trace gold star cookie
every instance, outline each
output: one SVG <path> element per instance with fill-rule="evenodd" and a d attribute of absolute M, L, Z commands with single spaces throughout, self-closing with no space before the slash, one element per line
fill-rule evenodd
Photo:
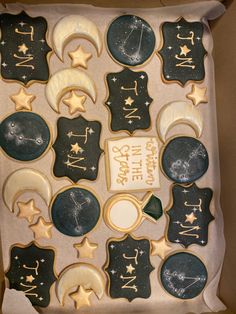
<path fill-rule="evenodd" d="M 81 258 L 92 258 L 94 257 L 94 253 L 98 246 L 96 243 L 93 243 L 89 242 L 88 238 L 85 237 L 81 243 L 75 244 L 74 245 L 74 246 L 78 252 L 78 256 Z"/>
<path fill-rule="evenodd" d="M 32 107 L 31 105 L 32 101 L 36 98 L 34 95 L 26 93 L 25 89 L 22 87 L 21 87 L 18 93 L 11 96 L 10 95 L 10 99 L 15 103 L 15 109 L 16 111 L 25 110 L 32 111 Z"/>
<path fill-rule="evenodd" d="M 72 52 L 69 52 L 69 56 L 72 60 L 72 66 L 74 67 L 78 67 L 80 66 L 86 69 L 87 69 L 87 64 L 88 60 L 92 57 L 92 54 L 90 53 L 85 52 L 82 47 L 83 46 L 78 46 L 76 50 Z"/>
<path fill-rule="evenodd" d="M 198 85 L 193 84 L 191 93 L 187 94 L 187 98 L 191 99 L 194 105 L 196 106 L 200 104 L 201 103 L 207 103 L 208 101 L 208 99 L 206 95 L 207 88 L 205 87 L 202 88 L 197 86 Z"/>
<path fill-rule="evenodd" d="M 84 112 L 86 111 L 83 104 L 85 103 L 87 97 L 85 96 L 79 96 L 73 91 L 72 91 L 69 97 L 63 100 L 63 103 L 69 107 L 69 112 L 71 115 L 78 111 L 80 112 Z"/>
<path fill-rule="evenodd" d="M 17 202 L 18 207 L 19 209 L 19 213 L 18 211 L 17 217 L 21 218 L 25 218 L 30 224 L 33 220 L 35 215 L 41 214 L 40 213 L 41 211 L 35 205 L 35 203 L 33 199 L 32 199 L 27 202 Z"/>
<path fill-rule="evenodd" d="M 80 286 L 78 290 L 74 293 L 70 294 L 70 297 L 74 300 L 76 309 L 78 310 L 82 307 L 90 306 L 91 304 L 89 298 L 92 293 L 92 291 L 90 290 L 86 290 L 82 287 L 84 286 Z"/>
<path fill-rule="evenodd" d="M 43 217 L 39 217 L 37 223 L 29 226 L 32 231 L 33 231 L 35 239 L 44 238 L 48 238 L 48 239 L 52 237 L 51 230 L 51 229 L 53 226 L 53 224 L 45 221 Z"/>
<path fill-rule="evenodd" d="M 154 256 L 156 255 L 163 259 L 165 258 L 167 254 L 171 251 L 171 247 L 166 241 L 164 237 L 163 237 L 156 241 L 154 240 L 151 241 L 152 250 L 151 251 L 151 255 Z"/>

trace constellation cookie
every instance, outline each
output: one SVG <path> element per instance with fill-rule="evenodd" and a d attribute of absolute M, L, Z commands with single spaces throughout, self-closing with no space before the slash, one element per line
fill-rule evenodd
<path fill-rule="evenodd" d="M 163 79 L 167 82 L 178 81 L 181 85 L 185 85 L 189 81 L 201 81 L 205 78 L 204 58 L 207 53 L 203 45 L 202 41 L 204 28 L 202 22 L 189 22 L 182 18 L 175 22 L 164 22 L 162 25 L 162 31 L 163 43 L 162 47 L 159 51 L 159 54 L 163 63 Z"/>
<path fill-rule="evenodd" d="M 22 161 L 29 161 L 37 159 L 45 153 L 49 147 L 51 140 L 51 133 L 49 128 L 47 124 L 44 119 L 37 114 L 30 112 L 17 112 L 12 114 L 6 118 L 1 122 L 0 129 L 0 143 L 1 147 L 7 155 L 17 160 Z"/>
<path fill-rule="evenodd" d="M 107 176 L 107 186 L 110 191 L 147 190 L 152 190 L 160 187 L 159 179 L 158 146 L 157 137 L 124 137 L 119 139 L 110 139 L 106 140 L 105 145 L 106 166 Z"/>
<path fill-rule="evenodd" d="M 182 136 L 171 139 L 164 148 L 162 155 L 162 168 L 167 177 L 174 181 L 178 183 L 191 183 L 195 181 L 201 177 L 207 171 L 209 163 L 208 154 L 204 145 L 198 140 L 194 138 L 185 136 Z"/>
<path fill-rule="evenodd" d="M 184 252 L 179 252 L 168 257 L 164 262 L 161 268 L 160 272 L 160 276 L 161 282 L 165 290 L 173 296 L 177 298 L 184 299 L 190 299 L 194 298 L 200 294 L 204 288 L 206 284 L 208 276 L 206 268 L 202 261 L 196 256 L 192 254 Z"/>
<path fill-rule="evenodd" d="M 153 100 L 148 94 L 147 86 L 148 80 L 148 75 L 144 72 L 134 72 L 127 68 L 117 73 L 109 73 L 106 78 L 107 84 L 109 91 L 109 96 L 106 101 L 106 105 L 111 113 L 111 131 L 118 131 L 125 130 L 132 134 L 135 130 L 140 129 L 148 129 L 150 126 L 150 120 L 149 107 Z"/>
<path fill-rule="evenodd" d="M 100 205 L 96 195 L 91 191 L 86 188 L 78 186 L 70 186 L 59 191 L 54 197 L 51 204 L 51 215 L 54 226 L 62 233 L 69 236 L 82 236 L 86 234 L 95 228 L 99 220 L 100 216 Z"/>
<path fill-rule="evenodd" d="M 198 186 L 194 183 L 189 186 L 173 185 L 172 188 L 172 202 L 171 206 L 167 211 L 169 218 L 169 222 L 167 234 L 168 239 L 170 242 L 182 244 L 184 247 L 188 247 L 189 245 L 196 244 L 203 246 L 207 245 L 208 239 L 208 225 L 214 218 L 211 214 L 209 208 L 212 197 L 213 191 L 209 188 L 205 188 L 201 189 L 197 187 Z"/>
<path fill-rule="evenodd" d="M 150 241 L 144 238 L 135 238 L 130 235 L 126 235 L 125 237 L 117 239 L 116 238 L 110 239 L 107 243 L 108 259 L 104 269 L 106 271 L 109 281 L 108 291 L 111 298 L 126 298 L 130 302 L 136 298 L 149 298 L 151 294 L 150 274 L 154 269 L 150 261 Z"/>
<path fill-rule="evenodd" d="M 63 117 L 58 119 L 57 126 L 57 137 L 53 146 L 56 156 L 53 170 L 55 177 L 61 177 L 65 176 L 75 183 L 81 179 L 94 180 L 97 178 L 99 161 L 102 150 L 99 145 L 101 129 L 101 124 L 97 121 L 88 121 L 81 116 L 71 119 L 65 118 Z"/>
<path fill-rule="evenodd" d="M 201 136 L 203 128 L 203 118 L 200 111 L 193 104 L 182 101 L 176 101 L 170 103 L 166 105 L 160 110 L 157 120 L 157 130 L 159 137 L 165 144 L 167 132 L 174 126 L 181 124 L 187 124 L 194 129 L 197 137 Z"/>
<path fill-rule="evenodd" d="M 30 301 L 34 306 L 47 307 L 50 302 L 50 289 L 52 285 L 57 279 L 54 270 L 54 263 L 55 255 L 54 250 L 48 247 L 39 247 L 37 243 L 31 242 L 28 246 L 16 245 L 12 247 L 11 251 L 10 264 L 10 269 L 5 273 L 9 281 L 10 289 L 14 289 L 23 291 Z"/>
<path fill-rule="evenodd" d="M 26 85 L 35 81 L 44 82 L 48 80 L 49 74 L 49 69 L 47 59 L 48 54 L 51 50 L 46 41 L 47 21 L 42 17 L 30 17 L 23 10 L 20 14 L 14 15 L 6 13 L 0 15 L 1 40 L 0 44 L 1 60 L 1 74 L 3 79 L 20 81 L 22 83 Z"/>
<path fill-rule="evenodd" d="M 151 56 L 155 48 L 155 41 L 156 43 L 155 35 L 152 28 L 146 21 L 139 17 L 134 15 L 123 15 L 113 20 L 108 29 L 107 34 L 107 47 L 110 54 L 117 62 L 123 65 L 132 66 L 136 66 L 141 65 L 148 60 Z"/>
<path fill-rule="evenodd" d="M 131 232 L 137 228 L 145 218 L 155 222 L 162 216 L 163 211 L 161 202 L 152 192 L 148 192 L 144 197 L 142 201 L 140 201 L 134 196 L 130 194 L 117 194 L 113 196 L 106 202 L 104 212 L 104 220 L 107 225 L 114 230 L 122 232 L 127 233 Z"/>

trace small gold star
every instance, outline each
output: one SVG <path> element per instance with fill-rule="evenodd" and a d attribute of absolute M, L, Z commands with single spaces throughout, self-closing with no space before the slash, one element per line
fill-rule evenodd
<path fill-rule="evenodd" d="M 76 50 L 72 52 L 69 52 L 69 56 L 72 60 L 72 66 L 74 67 L 78 67 L 80 66 L 86 69 L 87 69 L 87 64 L 88 60 L 92 57 L 92 54 L 90 53 L 85 52 L 82 47 L 83 46 L 78 46 Z"/>
<path fill-rule="evenodd" d="M 165 258 L 169 251 L 170 253 L 171 249 L 171 246 L 167 244 L 167 243 L 164 237 L 163 237 L 158 240 L 152 240 L 151 243 L 152 246 L 151 255 L 154 256 L 156 255 L 163 259 Z"/>
<path fill-rule="evenodd" d="M 185 44 L 184 46 L 180 46 L 181 51 L 180 54 L 181 55 L 187 56 L 187 54 L 191 51 Z"/>
<path fill-rule="evenodd" d="M 198 85 L 193 84 L 191 93 L 187 94 L 187 98 L 191 99 L 194 105 L 196 106 L 200 104 L 201 103 L 207 103 L 208 101 L 208 99 L 206 95 L 207 88 L 205 87 L 202 88 L 197 86 Z"/>
<path fill-rule="evenodd" d="M 125 105 L 127 105 L 131 106 L 134 101 L 130 96 L 126 99 L 125 100 Z"/>
<path fill-rule="evenodd" d="M 32 110 L 32 106 L 31 105 L 32 101 L 36 98 L 35 96 L 31 94 L 27 94 L 24 88 L 22 87 L 17 94 L 10 96 L 10 98 L 15 104 L 15 109 L 16 111 L 23 110 L 27 110 L 31 111 Z"/>
<path fill-rule="evenodd" d="M 41 211 L 35 205 L 35 203 L 33 199 L 32 199 L 27 202 L 17 202 L 18 208 L 19 206 L 19 211 L 17 215 L 17 217 L 21 218 L 25 218 L 30 224 L 33 220 L 35 215 L 41 214 L 40 213 Z"/>
<path fill-rule="evenodd" d="M 132 265 L 131 263 L 130 265 L 126 266 L 127 270 L 127 274 L 128 273 L 132 274 L 135 269 Z"/>
<path fill-rule="evenodd" d="M 51 233 L 51 229 L 53 226 L 53 224 L 45 221 L 43 217 L 39 217 L 39 220 L 38 218 L 37 223 L 29 226 L 32 231 L 33 231 L 35 239 L 44 238 L 48 238 L 48 239 L 52 237 Z"/>
<path fill-rule="evenodd" d="M 95 243 L 90 243 L 88 239 L 88 238 L 85 237 L 82 242 L 78 244 L 74 244 L 74 246 L 77 250 L 78 252 L 78 256 L 81 258 L 93 258 L 94 256 L 94 252 L 97 248 L 99 246 Z"/>
<path fill-rule="evenodd" d="M 19 50 L 18 48 L 18 52 L 23 52 L 23 54 L 26 54 L 27 50 L 28 52 L 28 48 L 23 42 L 23 44 L 18 46 Z"/>
<path fill-rule="evenodd" d="M 74 300 L 76 309 L 78 310 L 82 307 L 89 306 L 91 305 L 89 298 L 92 293 L 91 289 L 86 291 L 83 287 L 84 286 L 80 286 L 78 290 L 74 293 L 70 294 L 70 297 Z"/>
<path fill-rule="evenodd" d="M 69 112 L 71 115 L 75 113 L 77 111 L 81 112 L 85 112 L 86 111 L 83 105 L 85 102 L 87 97 L 85 96 L 79 96 L 73 91 L 72 91 L 69 97 L 63 100 L 63 103 L 69 107 Z"/>
<path fill-rule="evenodd" d="M 32 283 L 35 279 L 31 274 L 30 276 L 26 276 L 26 282 Z"/>
<path fill-rule="evenodd" d="M 185 217 L 186 215 L 186 219 L 185 222 L 189 222 L 189 223 L 193 224 L 194 221 L 198 219 L 197 218 L 194 214 L 193 211 L 191 214 L 187 215 L 186 213 Z"/>
<path fill-rule="evenodd" d="M 80 150 L 81 152 L 81 147 L 79 146 L 77 142 L 75 144 L 71 144 L 71 150 L 69 151 L 76 153 L 77 155 Z"/>

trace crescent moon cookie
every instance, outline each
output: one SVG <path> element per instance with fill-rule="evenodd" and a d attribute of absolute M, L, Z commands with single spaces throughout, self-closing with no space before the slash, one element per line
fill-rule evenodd
<path fill-rule="evenodd" d="M 112 238 L 107 241 L 107 262 L 104 268 L 108 278 L 108 293 L 111 298 L 125 298 L 130 302 L 137 298 L 142 298 L 146 299 L 150 297 L 151 293 L 150 274 L 154 269 L 150 261 L 150 241 L 144 238 L 135 238 L 131 235 L 127 234 L 122 238 Z"/>
<path fill-rule="evenodd" d="M 16 15 L 5 13 L 0 15 L 1 40 L 0 44 L 1 60 L 1 75 L 4 80 L 11 80 L 18 81 L 24 85 L 28 85 L 36 81 L 43 83 L 47 81 L 49 77 L 48 55 L 51 50 L 47 43 L 46 37 L 47 27 L 47 21 L 42 17 L 31 17 L 23 11 L 21 13 Z"/>
<path fill-rule="evenodd" d="M 106 78 L 106 82 L 109 90 L 109 95 L 105 103 L 111 114 L 111 130 L 115 132 L 124 130 L 131 134 L 136 130 L 141 129 L 150 129 L 151 121 L 149 111 L 149 107 L 153 100 L 149 95 L 147 89 L 148 77 L 145 72 L 134 72 L 127 68 L 124 68 L 121 72 L 115 73 L 109 73 Z"/>
<path fill-rule="evenodd" d="M 164 22 L 161 28 L 163 43 L 161 48 L 158 53 L 160 55 L 162 63 L 162 77 L 166 83 L 176 82 L 183 86 L 190 81 L 203 81 L 205 77 L 204 58 L 207 53 L 202 42 L 204 30 L 203 24 L 200 22 L 188 22 L 183 18 L 181 18 L 175 22 Z"/>
<path fill-rule="evenodd" d="M 102 37 L 100 32 L 94 22 L 83 16 L 79 15 L 68 15 L 59 20 L 55 26 L 53 32 L 52 37 L 54 50 L 59 59 L 63 62 L 63 53 L 65 45 L 72 39 L 79 37 L 84 38 L 88 40 L 93 44 L 97 51 L 98 57 L 102 51 Z"/>
<path fill-rule="evenodd" d="M 151 57 L 155 48 L 156 41 L 154 32 L 150 25 L 143 19 L 135 15 L 122 15 L 113 20 L 110 25 L 108 29 L 106 38 L 108 51 L 114 60 L 123 65 L 128 66 L 139 66 L 143 64 L 148 61 Z"/>
<path fill-rule="evenodd" d="M 54 267 L 55 253 L 53 249 L 48 247 L 42 247 L 33 242 L 26 246 L 19 245 L 15 245 L 11 248 L 10 263 L 10 269 L 5 273 L 9 281 L 9 288 L 19 290 L 24 292 L 25 296 L 29 299 L 33 306 L 46 307 L 50 304 L 50 289 L 52 285 L 57 279 L 57 277 L 54 271 Z"/>
<path fill-rule="evenodd" d="M 105 144 L 106 170 L 107 186 L 110 191 L 129 191 L 152 190 L 160 188 L 159 175 L 159 152 L 157 138 L 155 137 L 123 137 L 116 139 L 106 139 Z"/>
<path fill-rule="evenodd" d="M 1 147 L 6 154 L 12 158 L 21 161 L 31 161 L 37 159 L 41 156 L 45 154 L 49 148 L 51 141 L 51 133 L 49 128 L 47 124 L 44 119 L 35 113 L 29 112 L 17 112 L 12 114 L 3 120 L 0 125 L 0 143 Z"/>

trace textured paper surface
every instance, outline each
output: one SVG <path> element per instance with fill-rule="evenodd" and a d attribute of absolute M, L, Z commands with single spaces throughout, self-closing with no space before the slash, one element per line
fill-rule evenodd
<path fill-rule="evenodd" d="M 165 21 L 174 21 L 182 15 L 189 21 L 202 20 L 205 24 L 203 42 L 208 54 L 205 60 L 206 77 L 204 83 L 208 88 L 209 103 L 198 106 L 204 117 L 204 131 L 200 139 L 208 150 L 210 162 L 208 172 L 196 183 L 200 187 L 211 187 L 214 192 L 214 198 L 211 204 L 211 211 L 216 219 L 209 226 L 209 242 L 206 247 L 192 246 L 187 250 L 201 257 L 207 266 L 209 278 L 207 286 L 203 294 L 193 300 L 183 302 L 168 295 L 163 289 L 158 281 L 158 271 L 162 261 L 157 257 L 151 257 L 151 261 L 155 269 L 151 275 L 152 295 L 148 300 L 136 299 L 130 304 L 125 300 L 111 300 L 106 296 L 99 302 L 93 294 L 91 308 L 85 308 L 83 312 L 103 312 L 107 310 L 107 305 L 119 312 L 128 311 L 144 311 L 148 308 L 150 312 L 155 310 L 179 313 L 217 311 L 225 308 L 216 296 L 218 282 L 223 260 L 224 250 L 223 223 L 219 202 L 220 182 L 216 117 L 215 94 L 213 61 L 211 55 L 213 44 L 211 34 L 207 24 L 207 18 L 213 19 L 223 13 L 224 7 L 216 1 L 202 3 L 175 7 L 154 9 L 102 9 L 85 6 L 73 5 L 47 5 L 43 6 L 9 5 L 3 12 L 19 13 L 23 8 L 31 16 L 43 16 L 47 19 L 49 26 L 49 42 L 51 46 L 51 37 L 53 26 L 63 16 L 76 13 L 86 16 L 95 22 L 104 36 L 108 25 L 113 18 L 122 14 L 129 13 L 139 15 L 149 22 L 155 32 L 158 48 L 160 41 L 159 25 Z M 82 115 L 87 119 L 101 121 L 103 127 L 100 147 L 104 148 L 104 139 L 109 138 L 118 138 L 121 134 L 110 133 L 108 126 L 108 112 L 104 104 L 107 94 L 104 79 L 106 72 L 119 72 L 122 68 L 111 59 L 104 47 L 101 57 L 97 58 L 95 49 L 87 40 L 77 39 L 67 45 L 64 53 L 65 62 L 61 63 L 54 53 L 50 60 L 51 75 L 59 69 L 70 67 L 70 60 L 66 52 L 74 50 L 80 42 L 87 51 L 93 52 L 93 58 L 89 61 L 88 72 L 95 80 L 98 92 L 98 98 L 95 105 L 88 99 L 86 103 L 86 112 Z M 150 108 L 151 117 L 156 117 L 162 106 L 169 102 L 177 100 L 185 100 L 185 95 L 190 92 L 191 84 L 183 88 L 176 84 L 164 84 L 161 80 L 161 61 L 155 54 L 149 63 L 137 69 L 147 71 L 149 78 L 149 94 L 154 100 Z M 15 214 L 10 213 L 2 202 L 1 204 L 1 232 L 4 266 L 5 271 L 9 266 L 9 247 L 17 243 L 27 244 L 34 239 L 26 221 L 17 218 Z M 52 173 L 54 154 L 51 149 L 44 157 L 37 161 L 24 164 L 11 160 L 1 153 L 1 189 L 6 177 L 15 170 L 24 167 L 32 167 L 47 174 L 55 194 L 60 188 L 71 185 L 68 180 L 55 178 Z M 52 240 L 38 240 L 39 245 L 48 245 L 56 247 L 56 270 L 58 274 L 68 265 L 79 261 L 73 244 L 80 242 L 81 238 L 66 237 L 54 228 Z M 33 104 L 33 111 L 40 114 L 49 122 L 53 129 L 53 140 L 56 136 L 56 121 L 59 115 L 52 111 L 44 96 L 45 85 L 35 83 L 27 90 L 37 97 Z M 121 233 L 110 231 L 102 221 L 98 228 L 88 236 L 91 241 L 99 243 L 99 247 L 93 260 L 82 259 L 102 268 L 106 260 L 105 243 L 109 237 L 122 237 Z M 16 93 L 20 85 L 16 83 L 7 83 L 0 81 L 1 100 L 0 113 L 2 117 L 14 112 L 14 105 L 9 98 L 10 95 Z M 156 224 L 152 224 L 146 220 L 134 233 L 135 236 L 143 236 L 157 240 L 164 234 L 167 220 L 164 215 Z M 112 194 L 106 191 L 105 168 L 105 159 L 103 154 L 100 160 L 100 166 L 98 178 L 95 182 L 81 181 L 80 183 L 96 190 L 100 197 L 102 206 Z M 68 297 L 64 308 L 60 307 L 55 294 L 54 285 L 51 290 L 52 298 L 50 308 L 39 310 L 43 313 L 75 313 L 72 300 Z M 160 182 L 161 188 L 155 192 L 161 199 L 165 209 L 168 205 L 170 198 L 170 189 L 171 183 L 160 171 Z M 31 197 L 35 198 L 37 206 L 42 210 L 43 216 L 49 219 L 50 213 L 40 197 L 32 193 L 22 195 L 19 199 L 23 201 Z M 189 127 L 177 126 L 170 131 L 168 137 L 179 134 L 195 135 Z M 156 136 L 155 118 L 149 132 L 137 131 L 134 136 Z M 61 116 L 69 117 L 67 107 L 61 104 Z M 173 251 L 182 249 L 180 245 L 171 244 Z M 141 199 L 145 193 L 135 193 Z"/>

